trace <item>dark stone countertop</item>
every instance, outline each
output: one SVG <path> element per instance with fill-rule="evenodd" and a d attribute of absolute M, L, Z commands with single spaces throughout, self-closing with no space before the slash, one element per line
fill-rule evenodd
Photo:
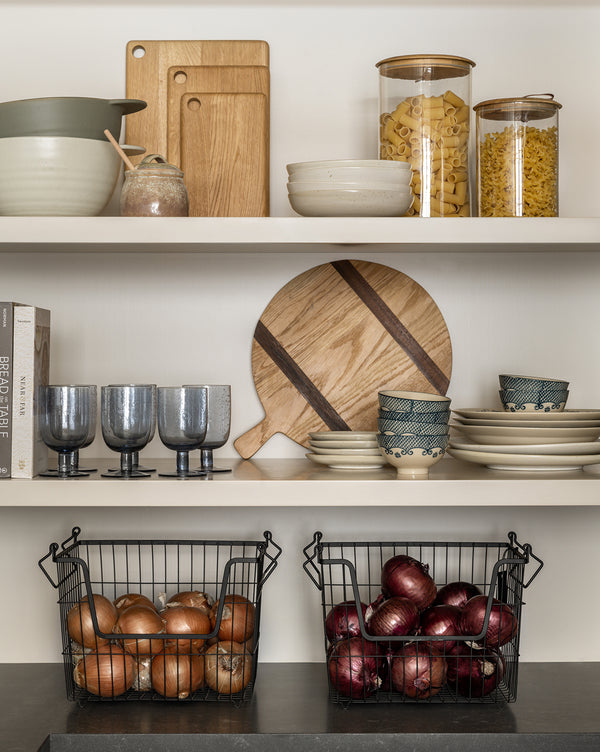
<path fill-rule="evenodd" d="M 286 664 L 260 664 L 253 700 L 237 708 L 227 703 L 115 702 L 89 703 L 82 707 L 66 699 L 62 664 L 0 664 L 0 752 L 195 752 L 202 750 L 224 752 L 317 752 L 357 752 L 374 745 L 378 752 L 476 752 L 593 752 L 600 751 L 600 663 L 520 664 L 518 701 L 508 704 L 354 704 L 347 708 L 329 702 L 324 664 Z"/>

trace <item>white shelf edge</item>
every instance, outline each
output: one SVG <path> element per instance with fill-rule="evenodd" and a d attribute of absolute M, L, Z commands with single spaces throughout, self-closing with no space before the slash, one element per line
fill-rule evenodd
<path fill-rule="evenodd" d="M 545 473 L 499 472 L 447 458 L 433 467 L 427 480 L 397 479 L 392 468 L 370 471 L 341 471 L 317 468 L 304 459 L 271 459 L 248 461 L 219 459 L 219 465 L 233 467 L 233 472 L 214 474 L 211 479 L 185 480 L 159 477 L 153 473 L 150 479 L 130 480 L 110 480 L 95 473 L 86 478 L 67 480 L 38 477 L 34 479 L 6 479 L 0 507 L 278 507 L 282 508 L 295 507 L 489 507 L 600 506 L 600 464 L 582 471 Z M 115 460 L 93 460 L 85 458 L 83 464 L 94 463 L 102 471 Z M 155 465 L 159 471 L 172 470 L 175 462 L 159 459 Z M 155 461 L 144 458 L 144 464 Z"/>
<path fill-rule="evenodd" d="M 279 217 L 257 218 L 137 218 L 112 217 L 0 217 L 0 252 L 190 252 L 194 253 L 219 252 L 321 252 L 325 249 L 338 250 L 359 246 L 362 251 L 443 252 L 600 251 L 600 218 L 466 218 L 446 219 L 392 218 L 305 218 Z"/>

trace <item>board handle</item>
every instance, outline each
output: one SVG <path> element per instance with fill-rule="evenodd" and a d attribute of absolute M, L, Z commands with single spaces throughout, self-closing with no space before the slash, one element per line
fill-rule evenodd
<path fill-rule="evenodd" d="M 246 460 L 251 458 L 273 435 L 278 432 L 272 425 L 266 416 L 262 421 L 248 431 L 243 434 L 234 441 L 234 447 L 241 457 Z"/>

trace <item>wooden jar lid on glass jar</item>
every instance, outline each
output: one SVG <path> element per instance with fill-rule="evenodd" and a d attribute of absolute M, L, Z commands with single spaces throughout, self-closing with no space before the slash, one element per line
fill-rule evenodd
<path fill-rule="evenodd" d="M 552 94 L 486 100 L 475 105 L 477 142 L 477 191 L 478 213 L 481 217 L 558 216 L 558 112 L 562 105 L 555 101 Z"/>
<path fill-rule="evenodd" d="M 476 63 L 467 58 L 451 55 L 421 54 L 390 57 L 375 64 L 379 71 L 380 129 L 379 146 L 381 159 L 404 161 L 410 163 L 413 174 L 411 184 L 413 203 L 407 214 L 425 217 L 441 216 L 445 217 L 470 216 L 468 153 L 469 148 L 471 86 L 471 72 Z"/>

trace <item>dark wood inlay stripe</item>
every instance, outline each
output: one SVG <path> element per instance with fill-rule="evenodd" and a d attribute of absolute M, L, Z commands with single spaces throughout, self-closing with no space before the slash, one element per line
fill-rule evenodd
<path fill-rule="evenodd" d="M 350 261 L 346 260 L 331 262 L 334 268 L 360 298 L 376 317 L 387 331 L 402 348 L 436 390 L 442 394 L 446 394 L 449 386 L 449 379 L 442 371 L 418 342 Z"/>
<path fill-rule="evenodd" d="M 330 430 L 351 430 L 347 424 L 280 343 L 272 334 L 264 324 L 259 320 L 255 329 L 254 338 L 293 385 L 312 407 Z"/>

